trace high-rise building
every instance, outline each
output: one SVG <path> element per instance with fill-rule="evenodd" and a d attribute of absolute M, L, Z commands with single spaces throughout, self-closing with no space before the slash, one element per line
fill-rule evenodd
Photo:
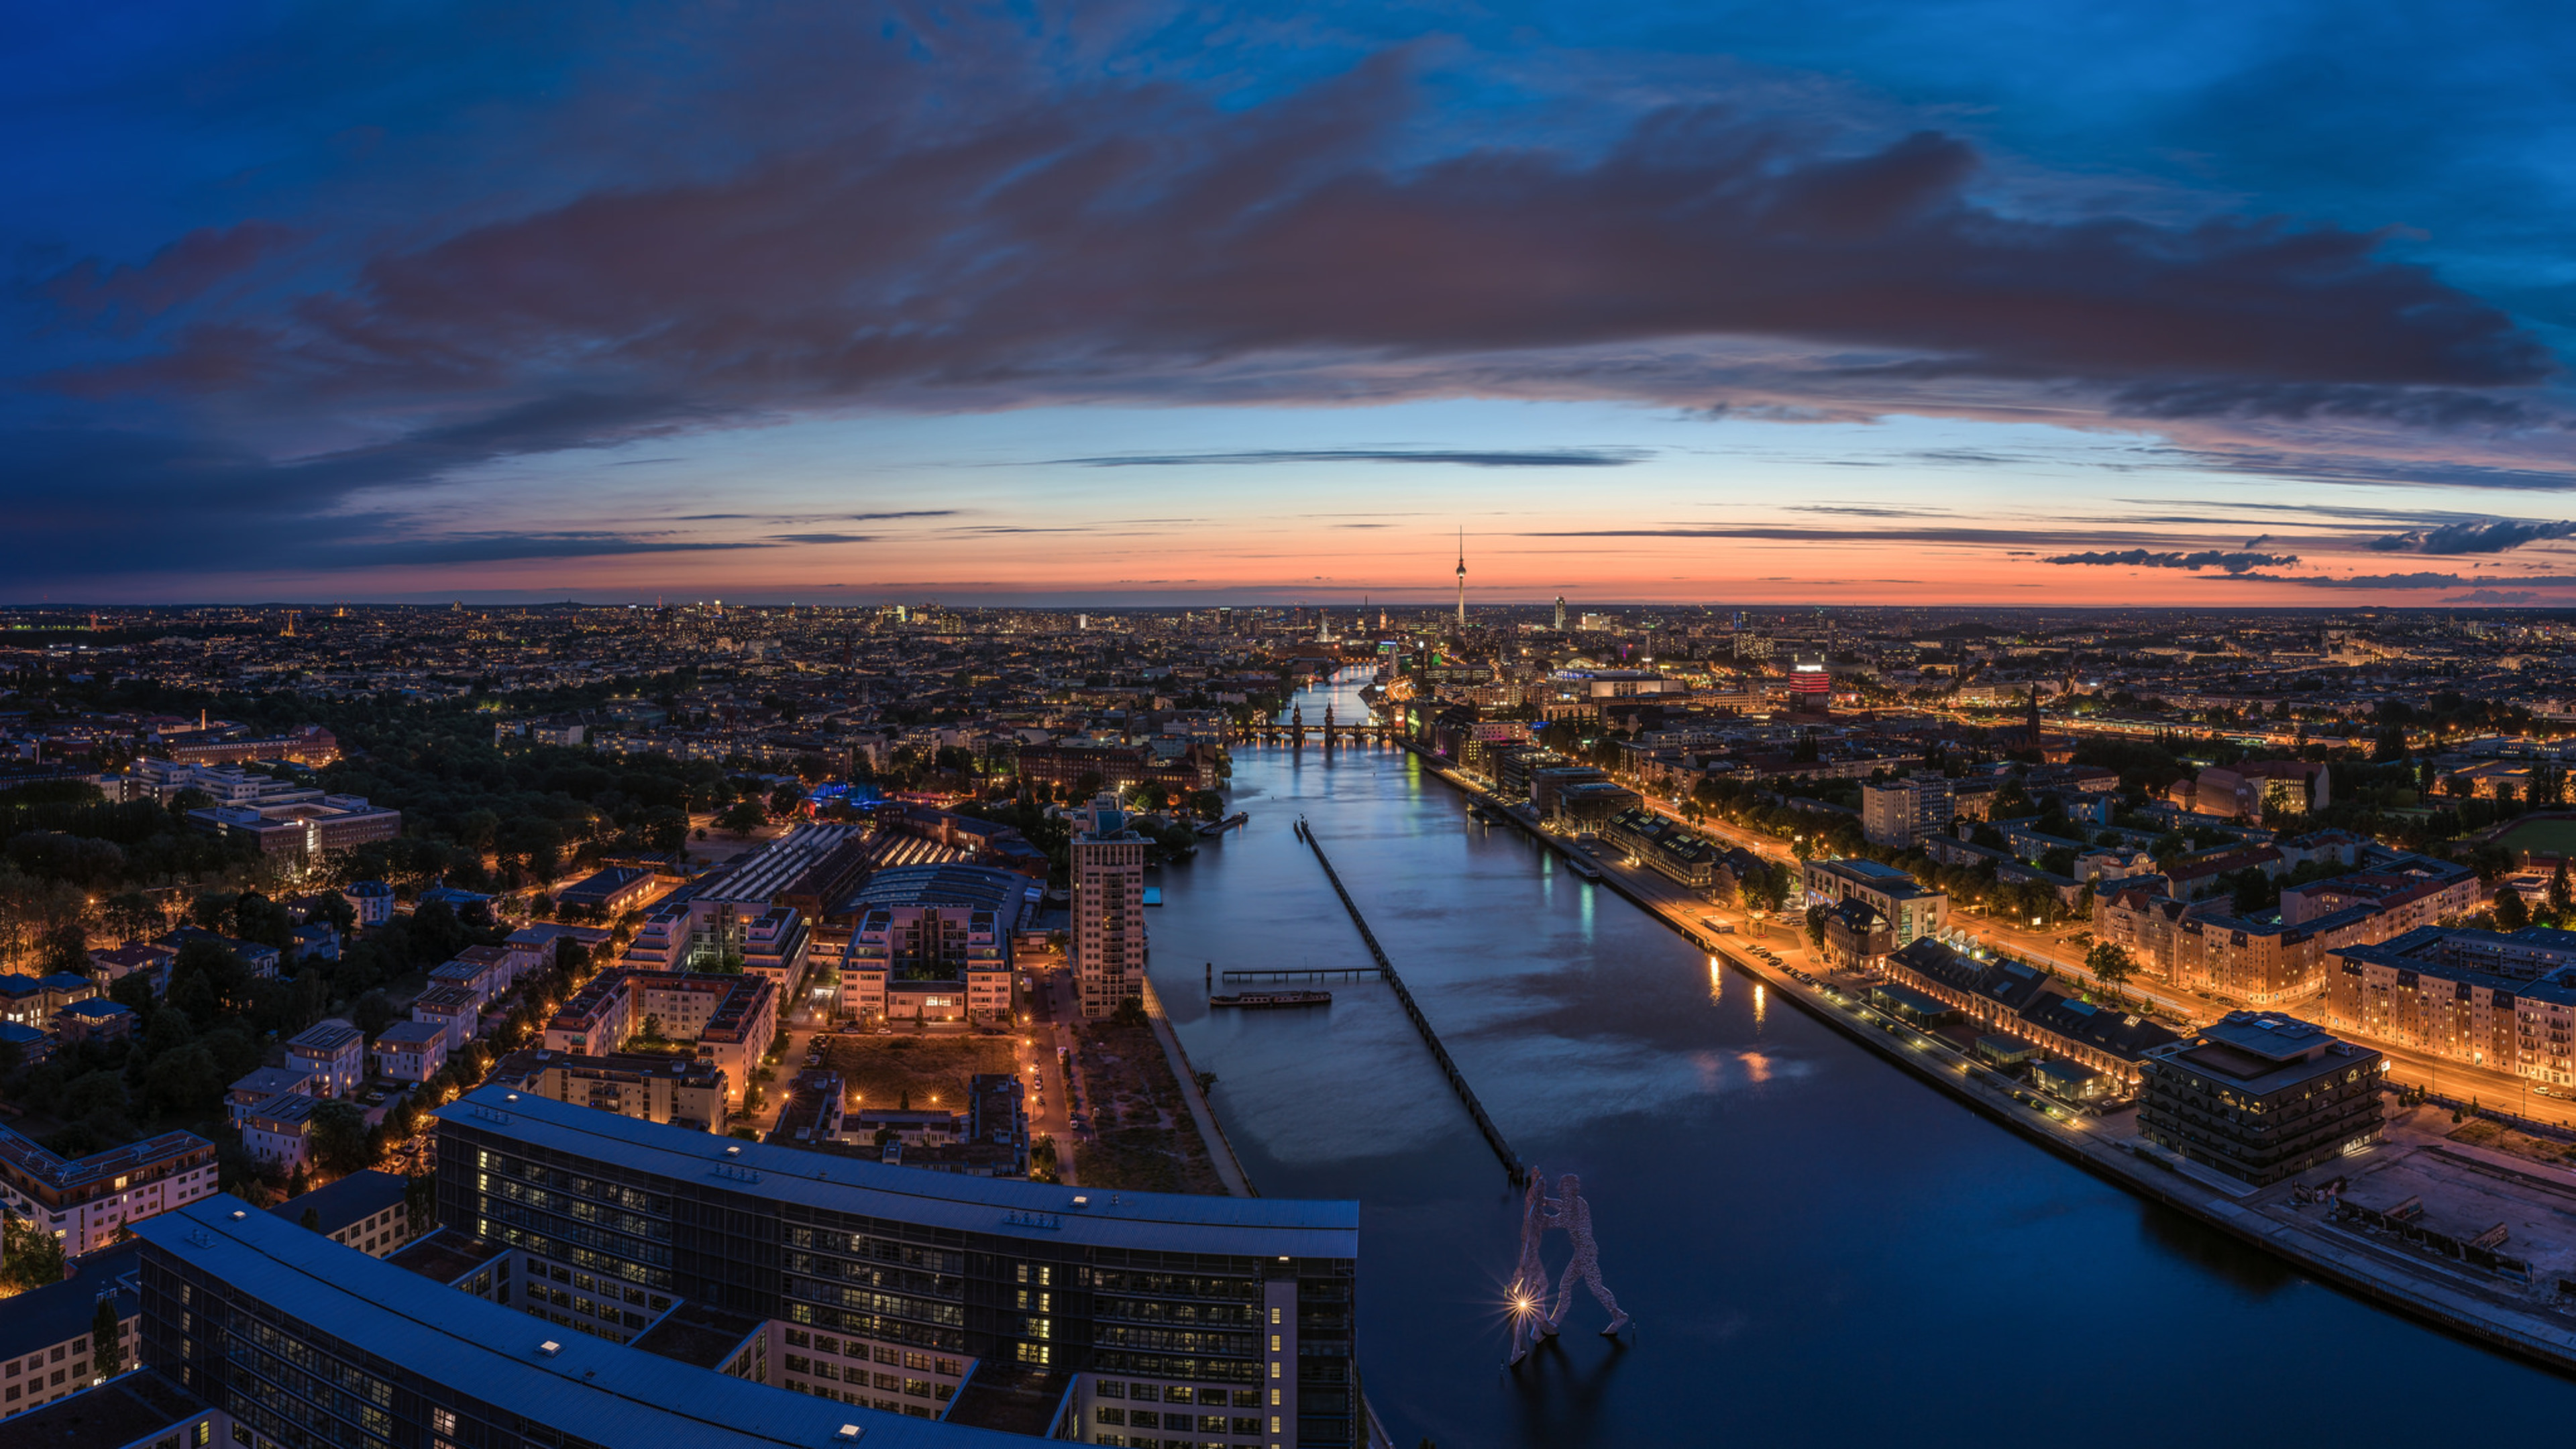
<path fill-rule="evenodd" d="M 1143 910 L 1143 876 L 1146 842 L 1132 827 L 1114 794 L 1103 793 L 1084 811 L 1071 843 L 1073 962 L 1085 1017 L 1098 1018 L 1114 1013 L 1123 1000 L 1141 996 L 1147 949 Z"/>
<path fill-rule="evenodd" d="M 1560 595 L 1555 599 L 1553 628 L 1558 632 L 1563 632 L 1566 627 L 1567 611 L 1566 600 Z"/>
<path fill-rule="evenodd" d="M 1824 661 L 1802 662 L 1793 663 L 1790 678 L 1790 695 L 1793 713 L 1824 716 L 1830 712 L 1832 683 L 1830 674 Z"/>
<path fill-rule="evenodd" d="M 1862 785 L 1862 820 L 1865 838 L 1871 843 L 1902 849 L 1921 843 L 1927 837 L 1943 830 L 1954 816 L 1952 785 L 1945 777 L 1921 776 Z"/>

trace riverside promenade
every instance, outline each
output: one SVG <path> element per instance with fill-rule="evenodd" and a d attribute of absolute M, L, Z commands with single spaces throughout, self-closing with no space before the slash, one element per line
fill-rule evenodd
<path fill-rule="evenodd" d="M 1948 1043 L 1871 1009 L 1857 991 L 1812 973 L 1752 958 L 1736 938 L 1714 935 L 1700 926 L 1701 917 L 1730 914 L 1649 871 L 1598 858 L 1601 888 L 1614 890 L 1726 966 L 1766 984 L 1809 1015 L 2022 1137 L 2138 1195 L 2188 1215 L 2292 1264 L 2312 1277 L 2461 1336 L 2576 1377 L 2576 1317 L 2557 1305 L 2566 1300 L 2536 1267 L 2532 1286 L 2500 1279 L 2328 1220 L 2326 1207 L 2293 1202 L 2290 1183 L 2259 1191 L 2171 1155 L 2135 1136 L 2133 1111 L 2092 1118 L 2058 1106 L 1962 1057 Z M 2576 1174 L 2440 1141 L 2427 1108 L 2392 1119 L 2391 1139 L 2320 1172 L 2357 1178 L 2378 1168 L 2432 1164 L 2446 1172 L 2470 1171 L 2576 1205 Z M 1526 807 L 1509 805 L 1434 756 L 1416 750 L 1425 769 L 1552 849 L 1571 857 L 1574 845 L 1541 829 Z M 2547 1220 L 2566 1211 L 2553 1202 L 2534 1203 L 2525 1231 L 2550 1232 Z"/>

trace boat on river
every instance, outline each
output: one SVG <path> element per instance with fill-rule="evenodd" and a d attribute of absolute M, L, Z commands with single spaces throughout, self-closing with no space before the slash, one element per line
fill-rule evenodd
<path fill-rule="evenodd" d="M 1280 992 L 1211 995 L 1209 999 L 1210 1006 L 1252 1009 L 1330 1005 L 1333 996 L 1329 991 L 1313 990 L 1297 990 Z"/>

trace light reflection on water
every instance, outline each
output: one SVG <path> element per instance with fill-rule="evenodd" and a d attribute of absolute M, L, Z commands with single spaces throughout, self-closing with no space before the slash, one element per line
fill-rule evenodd
<path fill-rule="evenodd" d="M 2000 1435 L 2060 1437 L 2077 1424 L 2088 1446 L 2164 1445 L 2172 1434 L 2161 1414 L 2102 1414 L 2106 1393 L 2148 1378 L 2158 1404 L 2224 1444 L 2276 1404 L 2285 1384 L 2338 1381 L 2354 1362 L 2396 1362 L 2445 1386 L 2439 1395 L 2299 1395 L 2301 1432 L 2379 1441 L 2453 1437 L 2452 1406 L 2472 1402 L 2502 1430 L 2561 1422 L 2576 1409 L 2576 1386 L 2422 1330 L 2298 1278 L 2271 1260 L 2044 1156 L 1723 970 L 1624 902 L 1572 876 L 1514 830 L 1467 822 L 1462 799 L 1398 751 L 1238 748 L 1234 798 L 1253 820 L 1162 877 L 1168 906 L 1149 915 L 1156 982 L 1249 1172 L 1269 1195 L 1358 1197 L 1363 1203 L 1362 1357 L 1371 1397 L 1400 1445 L 1525 1446 L 1861 1442 L 1986 1445 Z M 1304 813 L 1422 1006 L 1515 1150 L 1552 1172 L 1580 1172 L 1601 1234 L 1603 1272 L 1640 1327 L 1617 1348 L 1599 1338 L 1588 1297 L 1561 1339 L 1507 1377 L 1499 1299 L 1514 1256 L 1519 1202 L 1382 983 L 1334 983 L 1330 1009 L 1210 1015 L 1200 968 L 1366 963 L 1356 931 L 1289 824 Z M 2059 1372 L 2015 1369 L 2039 1330 Z M 1334 694 L 1339 720 L 1360 712 L 1349 686 Z"/>

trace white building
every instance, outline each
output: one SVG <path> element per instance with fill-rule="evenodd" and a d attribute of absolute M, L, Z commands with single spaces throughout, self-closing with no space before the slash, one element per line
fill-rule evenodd
<path fill-rule="evenodd" d="M 378 1075 L 391 1080 L 419 1083 L 440 1071 L 448 1057 L 447 1028 L 442 1024 L 413 1020 L 389 1024 L 371 1046 Z"/>
<path fill-rule="evenodd" d="M 287 1068 L 313 1074 L 321 1095 L 331 1097 L 346 1096 L 364 1081 L 366 1070 L 365 1036 L 347 1019 L 333 1018 L 316 1024 L 286 1043 Z"/>
<path fill-rule="evenodd" d="M 178 1131 L 69 1161 L 9 1128 L 0 1125 L 0 1206 L 60 1239 L 66 1254 L 75 1256 L 110 1246 L 125 1225 L 177 1207 L 216 1191 L 215 1145 L 194 1133 Z"/>

